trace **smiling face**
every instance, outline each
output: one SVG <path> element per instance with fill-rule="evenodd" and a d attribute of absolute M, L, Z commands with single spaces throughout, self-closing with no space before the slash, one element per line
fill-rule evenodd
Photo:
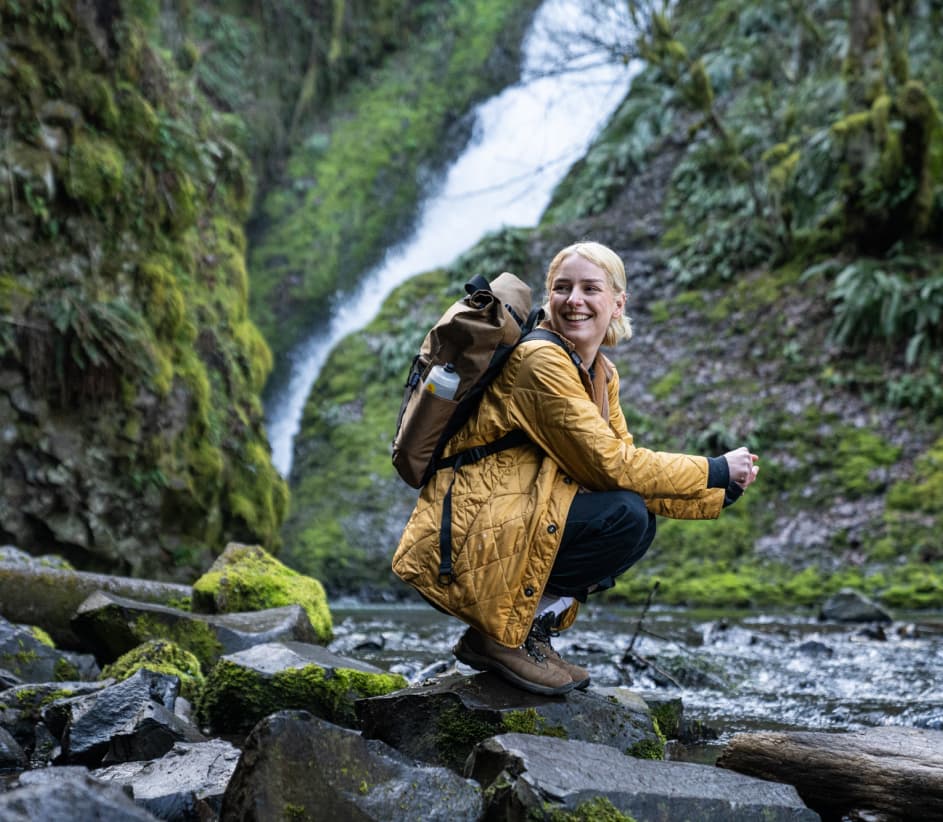
<path fill-rule="evenodd" d="M 577 253 L 569 253 L 554 271 L 549 287 L 548 311 L 551 323 L 557 331 L 574 343 L 577 351 L 587 365 L 592 363 L 613 319 L 622 315 L 625 299 L 624 292 L 616 292 L 606 271 L 594 263 Z"/>

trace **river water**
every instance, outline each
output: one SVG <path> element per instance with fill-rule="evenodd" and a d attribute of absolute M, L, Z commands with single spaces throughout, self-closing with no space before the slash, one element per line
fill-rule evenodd
<path fill-rule="evenodd" d="M 628 686 L 647 699 L 681 698 L 688 723 L 700 722 L 707 729 L 700 739 L 673 749 L 673 758 L 711 762 L 734 732 L 761 730 L 842 730 L 881 725 L 916 726 L 943 729 L 943 613 L 896 615 L 896 622 L 884 627 L 819 622 L 813 613 L 778 614 L 730 613 L 653 608 L 646 613 L 638 632 L 641 608 L 585 606 L 574 626 L 555 640 L 553 645 L 569 660 L 589 668 L 594 686 Z M 339 602 L 332 607 L 336 636 L 330 650 L 403 674 L 412 684 L 457 665 L 449 650 L 465 626 L 425 605 L 384 606 Z M 651 665 L 643 670 L 625 659 L 628 648 Z M 458 663 L 461 673 L 474 673 Z"/>
<path fill-rule="evenodd" d="M 563 44 L 587 43 L 600 26 L 613 33 L 628 26 L 628 20 L 614 16 L 604 23 L 588 10 L 598 5 L 588 0 L 546 0 L 536 13 L 523 47 L 523 81 L 475 108 L 473 138 L 423 205 L 414 233 L 388 252 L 378 267 L 365 273 L 358 293 L 339 300 L 326 327 L 313 329 L 310 338 L 292 353 L 288 383 L 271 391 L 266 407 L 266 424 L 276 469 L 285 477 L 291 470 L 293 447 L 307 397 L 328 355 L 341 339 L 367 325 L 392 290 L 411 277 L 450 263 L 488 233 L 506 226 L 535 226 L 550 200 L 554 189 L 625 96 L 639 63 L 613 63 L 599 48 L 584 47 L 577 53 L 563 51 Z"/>

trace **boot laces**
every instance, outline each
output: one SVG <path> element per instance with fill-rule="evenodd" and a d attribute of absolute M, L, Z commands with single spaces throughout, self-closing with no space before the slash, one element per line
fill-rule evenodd
<path fill-rule="evenodd" d="M 543 661 L 549 656 L 557 656 L 556 652 L 551 645 L 551 638 L 559 635 L 559 631 L 555 630 L 556 616 L 552 611 L 547 613 L 535 619 L 524 645 L 526 651 L 539 662 Z"/>

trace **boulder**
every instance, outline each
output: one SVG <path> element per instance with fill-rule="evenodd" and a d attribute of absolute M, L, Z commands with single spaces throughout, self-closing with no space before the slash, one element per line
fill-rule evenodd
<path fill-rule="evenodd" d="M 148 762 L 126 762 L 93 771 L 92 776 L 105 783 L 130 787 L 135 802 L 160 819 L 185 822 L 218 818 L 223 796 L 240 757 L 240 751 L 228 742 L 221 740 L 212 740 L 201 743 L 175 743 L 172 749 L 162 757 Z"/>
<path fill-rule="evenodd" d="M 793 784 L 808 805 L 827 818 L 879 818 L 883 820 L 920 820 L 943 819 L 943 731 L 900 727 L 877 727 L 845 732 L 767 732 L 735 735 L 724 748 L 717 761 L 718 766 L 742 773 Z"/>
<path fill-rule="evenodd" d="M 330 724 L 304 711 L 284 711 L 266 717 L 251 732 L 223 800 L 220 822 L 266 822 L 277 819 L 326 819 L 395 822 L 410 820 L 457 822 L 479 820 L 483 802 L 478 786 L 445 768 L 419 766 L 379 740 L 365 740 L 360 733 Z"/>
<path fill-rule="evenodd" d="M 890 623 L 894 620 L 891 615 L 879 605 L 859 592 L 849 588 L 844 588 L 834 595 L 828 598 L 820 610 L 820 619 L 847 623 L 873 622 L 880 623 Z"/>
<path fill-rule="evenodd" d="M 552 818 L 554 812 L 584 814 L 579 818 L 617 818 L 613 809 L 640 822 L 668 820 L 696 820 L 700 822 L 777 822 L 815 822 L 820 816 L 805 806 L 792 786 L 761 780 L 709 766 L 682 762 L 651 761 L 620 755 L 609 746 L 580 741 L 540 738 L 524 734 L 501 734 L 477 744 L 468 760 L 465 773 L 480 782 L 487 798 L 486 819 Z"/>
<path fill-rule="evenodd" d="M 0 615 L 15 623 L 39 626 L 47 632 L 58 647 L 67 650 L 83 650 L 82 642 L 72 629 L 71 618 L 82 603 L 96 591 L 103 591 L 138 601 L 180 606 L 190 602 L 191 586 L 141 579 L 73 571 L 47 564 L 35 559 L 32 563 L 13 560 L 7 561 L 0 560 Z"/>
<path fill-rule="evenodd" d="M 166 640 L 153 639 L 135 648 L 118 658 L 115 662 L 105 666 L 101 673 L 102 678 L 112 678 L 119 681 L 126 679 L 139 670 L 144 669 L 160 673 L 176 676 L 180 682 L 181 695 L 191 702 L 198 696 L 205 682 L 199 660 L 191 653 Z"/>
<path fill-rule="evenodd" d="M 6 822 L 58 822 L 62 820 L 120 820 L 124 822 L 156 822 L 156 817 L 137 805 L 122 789 L 102 783 L 94 779 L 82 768 L 46 768 L 38 771 L 28 771 L 20 775 L 17 784 L 6 793 L 0 793 L 0 818 Z"/>
<path fill-rule="evenodd" d="M 82 675 L 97 675 L 97 667 L 91 656 L 68 653 L 56 649 L 50 637 L 41 628 L 14 624 L 0 617 L 0 666 L 21 681 L 36 682 L 48 682 L 80 679 Z"/>
<path fill-rule="evenodd" d="M 193 726 L 173 712 L 179 689 L 178 678 L 141 669 L 126 680 L 109 686 L 96 693 L 56 701 L 43 710 L 43 720 L 52 732 L 60 737 L 62 750 L 56 764 L 78 764 L 93 767 L 108 763 L 150 759 L 163 756 L 179 741 L 205 741 L 205 737 Z"/>
<path fill-rule="evenodd" d="M 23 749 L 10 732 L 0 726 L 0 771 L 26 768 L 28 764 L 28 759 Z"/>
<path fill-rule="evenodd" d="M 516 688 L 490 672 L 468 677 L 456 674 L 382 696 L 359 700 L 355 706 L 364 736 L 380 739 L 408 756 L 462 772 L 466 760 L 475 745 L 487 737 L 514 731 L 538 735 L 603 743 L 625 753 L 659 758 L 663 755 L 664 740 L 655 730 L 649 708 L 642 699 L 627 689 L 611 688 L 571 692 L 564 697 L 539 696 Z"/>
<path fill-rule="evenodd" d="M 263 610 L 296 603 L 305 609 L 320 643 L 325 645 L 331 641 L 333 633 L 332 621 L 324 588 L 317 579 L 301 574 L 286 566 L 259 546 L 230 543 L 205 574 L 193 584 L 192 611 L 207 613 L 226 613 Z"/>
<path fill-rule="evenodd" d="M 260 644 L 284 640 L 315 642 L 317 638 L 305 611 L 296 605 L 255 612 L 214 615 L 195 614 L 175 608 L 125 599 L 105 592 L 95 592 L 81 604 L 72 620 L 73 631 L 88 645 L 101 665 L 108 663 L 151 639 L 166 639 L 194 654 L 205 670 L 210 669 L 222 655 L 229 654 Z"/>
<path fill-rule="evenodd" d="M 407 684 L 403 677 L 355 660 L 337 655 L 320 646 L 294 642 L 279 642 L 260 645 L 223 657 L 208 676 L 198 710 L 201 721 L 215 732 L 244 733 L 265 716 L 283 709 L 303 709 L 335 723 L 351 727 L 357 724 L 355 700 L 404 688 Z"/>

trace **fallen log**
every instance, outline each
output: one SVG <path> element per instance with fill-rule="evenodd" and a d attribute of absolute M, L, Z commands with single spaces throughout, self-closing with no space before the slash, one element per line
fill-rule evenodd
<path fill-rule="evenodd" d="M 734 735 L 717 760 L 718 766 L 752 776 L 793 785 L 806 804 L 826 819 L 838 819 L 854 812 L 876 814 L 881 820 L 943 820 L 943 731 L 898 727 L 880 727 L 839 733 L 813 732 L 766 732 Z"/>
<path fill-rule="evenodd" d="M 179 606 L 190 599 L 192 588 L 187 585 L 92 573 L 41 567 L 16 563 L 0 563 L 0 615 L 11 622 L 39 626 L 48 632 L 60 649 L 80 649 L 82 644 L 69 623 L 78 608 L 93 592 L 103 591 L 126 598 L 149 603 Z"/>

